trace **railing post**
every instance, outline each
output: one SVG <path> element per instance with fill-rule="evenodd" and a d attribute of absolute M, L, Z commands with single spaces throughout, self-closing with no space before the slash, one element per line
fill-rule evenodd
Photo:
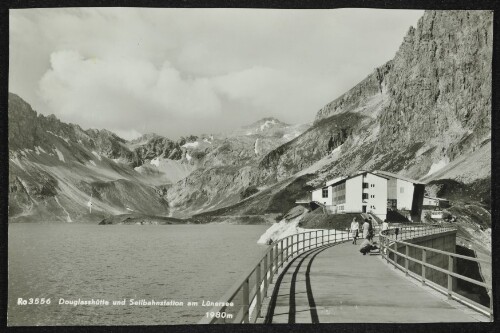
<path fill-rule="evenodd" d="M 262 302 L 261 285 L 261 263 L 259 262 L 256 269 L 256 303 L 255 307 L 256 307 L 255 319 L 256 319 L 261 316 L 260 315 L 260 310 Z"/>
<path fill-rule="evenodd" d="M 278 271 L 279 267 L 279 254 L 278 247 L 279 249 L 278 243 L 276 243 L 274 252 L 274 256 L 273 263 L 274 261 L 275 271 L 274 269 L 273 275 Z"/>
<path fill-rule="evenodd" d="M 449 274 L 453 272 L 454 264 L 454 258 L 450 255 L 448 255 L 448 299 L 452 299 L 453 285 L 453 277 Z"/>
<path fill-rule="evenodd" d="M 395 262 L 394 268 L 397 269 L 397 252 L 398 254 L 397 248 L 397 244 L 398 243 L 394 242 L 394 264 Z"/>
<path fill-rule="evenodd" d="M 294 235 L 295 236 L 293 237 L 297 239 L 293 241 L 294 245 L 292 246 L 295 246 L 295 251 L 292 252 L 296 254 L 299 253 L 299 235 Z"/>
<path fill-rule="evenodd" d="M 249 280 L 247 277 L 243 285 L 243 320 L 245 323 L 249 323 L 249 305 L 250 307 L 249 300 Z"/>
<path fill-rule="evenodd" d="M 281 249 L 280 254 L 281 259 L 280 266 L 281 267 L 283 267 L 284 259 L 284 253 L 283 242 L 283 238 L 280 242 Z"/>
<path fill-rule="evenodd" d="M 302 247 L 304 253 L 305 251 L 305 233 L 303 233 L 302 236 Z"/>
<path fill-rule="evenodd" d="M 264 277 L 265 275 L 264 282 L 264 287 L 263 296 L 265 297 L 267 296 L 268 284 L 269 284 L 268 277 L 268 269 L 269 271 L 268 262 L 268 256 L 266 253 L 266 256 L 264 258 Z"/>
<path fill-rule="evenodd" d="M 408 260 L 409 254 L 409 246 L 407 245 L 405 245 L 405 274 L 408 275 L 409 259 Z"/>
<path fill-rule="evenodd" d="M 299 252 L 299 243 L 300 245 L 299 237 L 301 237 L 297 234 L 294 236 L 296 237 L 295 246 L 296 247 L 295 250 L 296 248 L 295 253 L 298 254 Z"/>
<path fill-rule="evenodd" d="M 425 266 L 427 258 L 427 253 L 426 249 L 422 249 L 422 263 L 423 261 L 422 268 L 422 285 L 425 285 L 426 275 L 426 266 Z"/>
<path fill-rule="evenodd" d="M 289 237 L 286 237 L 286 261 L 288 261 L 289 253 Z"/>
<path fill-rule="evenodd" d="M 337 240 L 336 229 L 334 229 L 334 241 L 336 244 Z"/>
<path fill-rule="evenodd" d="M 390 253 L 389 249 L 390 245 L 389 241 L 389 237 L 386 236 L 385 241 L 384 247 L 385 249 L 385 253 L 386 251 L 385 255 L 387 263 L 389 263 L 389 257 Z"/>
<path fill-rule="evenodd" d="M 295 245 L 295 249 L 294 253 L 297 254 L 298 254 L 299 250 L 299 235 L 297 235 L 299 234 L 295 235 L 296 240 L 294 241 Z"/>
<path fill-rule="evenodd" d="M 321 230 L 321 245 L 324 245 L 324 230 Z"/>
<path fill-rule="evenodd" d="M 275 246 L 274 244 L 271 248 L 270 253 L 270 274 L 269 283 L 271 284 L 273 282 L 274 268 L 274 250 Z"/>

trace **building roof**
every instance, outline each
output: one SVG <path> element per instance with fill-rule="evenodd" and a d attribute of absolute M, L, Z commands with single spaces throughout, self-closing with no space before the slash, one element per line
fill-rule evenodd
<path fill-rule="evenodd" d="M 340 176 L 342 177 L 338 177 L 333 179 L 326 182 L 326 186 L 331 186 L 329 185 L 337 183 L 347 178 L 347 176 Z"/>
<path fill-rule="evenodd" d="M 374 175 L 382 178 L 389 179 L 388 177 L 383 175 L 368 171 L 357 171 L 359 172 L 350 175 L 346 177 L 339 177 L 337 181 L 333 182 L 332 181 L 325 183 L 327 184 L 326 187 L 328 186 L 332 186 L 350 179 L 354 178 L 363 174 L 370 173 Z"/>
<path fill-rule="evenodd" d="M 395 178 L 407 181 L 416 184 L 427 184 L 404 176 L 385 171 L 380 170 L 370 171 L 361 170 L 357 172 L 348 176 L 344 176 L 335 178 L 324 183 L 326 184 L 310 192 L 315 191 L 320 189 L 338 184 L 347 180 L 358 176 L 363 174 L 370 173 L 379 177 L 387 179 Z M 436 199 L 445 200 L 445 199 L 436 198 Z"/>
<path fill-rule="evenodd" d="M 423 184 L 425 185 L 426 183 L 415 180 L 407 177 L 392 173 L 387 171 L 377 170 L 372 173 L 374 173 L 380 175 L 384 175 L 388 177 L 401 179 L 415 184 Z"/>

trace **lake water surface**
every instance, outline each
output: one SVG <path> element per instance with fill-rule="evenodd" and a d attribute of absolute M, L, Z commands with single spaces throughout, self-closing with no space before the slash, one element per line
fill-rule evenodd
<path fill-rule="evenodd" d="M 265 253 L 266 247 L 255 243 L 268 226 L 260 225 L 148 225 L 144 226 L 128 225 L 105 226 L 69 224 L 10 224 L 9 229 L 9 265 L 8 326 L 41 325 L 141 325 L 190 324 L 197 323 L 210 308 L 201 306 L 187 307 L 187 301 L 216 301 Z M 70 305 L 59 304 L 60 299 L 71 301 L 78 300 L 127 300 L 127 305 Z M 184 306 L 165 306 L 129 305 L 129 299 L 184 302 Z M 18 305 L 18 299 L 38 298 L 51 298 L 51 305 Z"/>

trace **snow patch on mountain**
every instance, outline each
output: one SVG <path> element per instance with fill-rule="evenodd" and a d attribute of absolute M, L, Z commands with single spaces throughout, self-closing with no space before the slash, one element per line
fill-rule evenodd
<path fill-rule="evenodd" d="M 190 142 L 186 143 L 180 147 L 187 148 L 195 148 L 199 146 L 199 142 L 197 141 L 193 142 Z"/>
<path fill-rule="evenodd" d="M 102 159 L 101 155 L 99 155 L 96 151 L 92 151 L 92 154 L 96 156 L 97 157 L 100 162 Z"/>
<path fill-rule="evenodd" d="M 63 140 L 67 143 L 69 143 L 69 139 L 56 134 L 53 132 L 49 130 L 46 131 L 46 132 L 51 134 Z"/>
<path fill-rule="evenodd" d="M 55 151 L 60 161 L 65 162 L 64 156 L 61 151 L 60 151 L 56 148 L 54 148 Z"/>
<path fill-rule="evenodd" d="M 254 145 L 254 149 L 255 155 L 258 155 L 259 153 L 259 139 L 257 138 Z"/>
<path fill-rule="evenodd" d="M 271 126 L 276 124 L 276 120 L 272 119 L 273 120 L 266 120 L 260 127 L 260 131 L 264 131 L 267 128 L 271 127 Z"/>
<path fill-rule="evenodd" d="M 300 233 L 320 230 L 322 229 L 305 229 L 298 226 L 300 221 L 307 212 L 306 210 L 304 213 L 290 220 L 283 219 L 279 222 L 274 224 L 265 231 L 261 236 L 257 242 L 259 244 L 268 244 L 277 241 L 286 237 Z M 338 230 L 335 233 L 341 237 L 348 234 L 347 232 Z"/>
<path fill-rule="evenodd" d="M 449 162 L 448 158 L 444 158 L 439 161 L 432 164 L 428 173 L 423 177 L 426 177 L 432 174 L 437 172 L 447 166 Z"/>
<path fill-rule="evenodd" d="M 10 162 L 11 161 L 19 167 L 20 169 L 25 170 L 24 166 L 23 165 L 17 156 L 16 156 L 12 158 L 10 158 Z"/>
<path fill-rule="evenodd" d="M 70 215 L 66 209 L 61 205 L 57 197 L 54 197 L 54 198 L 56 202 L 62 209 L 66 214 L 67 215 L 66 220 L 66 222 L 70 223 L 73 222 Z"/>
<path fill-rule="evenodd" d="M 283 219 L 279 222 L 274 224 L 265 231 L 261 236 L 257 242 L 259 244 L 268 244 L 275 241 L 294 234 L 298 233 L 298 224 L 305 213 L 289 221 Z"/>
<path fill-rule="evenodd" d="M 43 151 L 43 153 L 47 153 L 46 152 L 43 148 L 39 146 L 35 146 L 35 150 L 37 155 L 40 155 Z"/>
<path fill-rule="evenodd" d="M 160 161 L 161 160 L 157 157 L 150 161 L 150 164 L 155 165 L 157 167 L 159 167 Z"/>

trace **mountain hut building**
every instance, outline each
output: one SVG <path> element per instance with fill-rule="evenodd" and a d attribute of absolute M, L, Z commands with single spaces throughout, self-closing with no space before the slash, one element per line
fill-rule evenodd
<path fill-rule="evenodd" d="M 339 177 L 326 182 L 324 186 L 312 191 L 312 195 L 311 200 L 325 206 L 329 212 L 334 214 L 347 213 L 369 213 L 374 215 L 383 220 L 387 218 L 388 212 L 395 212 L 400 211 L 407 212 L 411 217 L 411 221 L 420 221 L 424 196 L 425 183 L 385 171 L 361 171 L 353 175 L 346 177 Z"/>

